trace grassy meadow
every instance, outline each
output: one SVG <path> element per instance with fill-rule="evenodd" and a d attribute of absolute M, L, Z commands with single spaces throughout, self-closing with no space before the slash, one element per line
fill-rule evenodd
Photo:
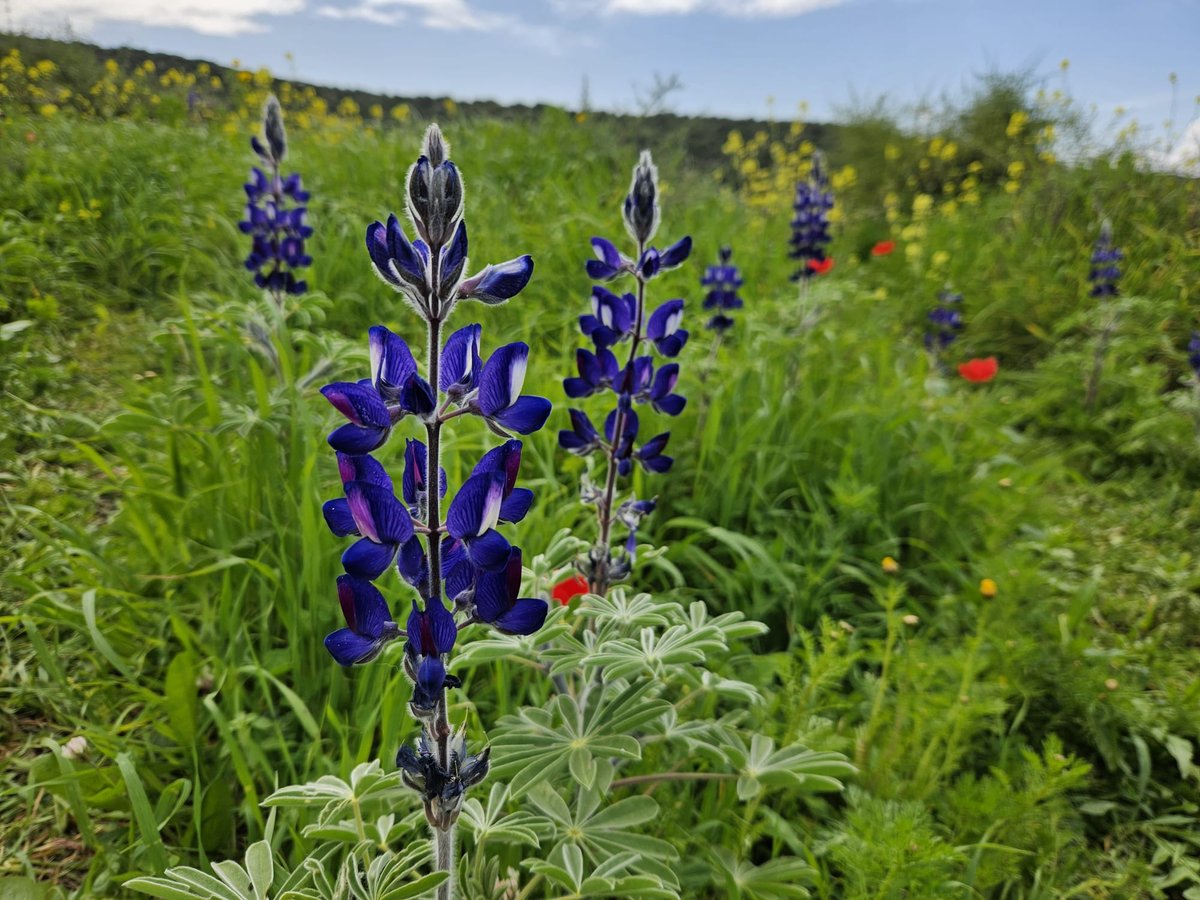
<path fill-rule="evenodd" d="M 548 109 L 517 122 L 445 106 L 440 121 L 465 179 L 474 261 L 533 254 L 537 270 L 520 298 L 481 317 L 487 347 L 522 339 L 532 346 L 526 390 L 554 400 L 550 426 L 526 439 L 523 480 L 538 500 L 518 532 L 529 559 L 591 525 L 577 494 L 582 462 L 558 450 L 581 313 L 587 312 L 589 237 L 620 233 L 619 207 L 641 142 L 648 141 L 663 178 L 663 231 L 695 238 L 692 260 L 654 284 L 658 295 L 688 298 L 681 390 L 690 402 L 672 429 L 670 476 L 634 478 L 640 494 L 660 496 L 629 591 L 765 622 L 704 662 L 715 677 L 751 684 L 756 696 L 696 692 L 705 716 L 746 724 L 775 743 L 842 753 L 855 768 L 838 791 L 776 786 L 744 800 L 694 731 L 647 741 L 611 788 L 614 798 L 652 797 L 657 813 L 631 830 L 661 843 L 677 882 L 667 893 L 555 889 L 553 872 L 528 866 L 557 844 L 520 816 L 553 815 L 517 796 L 500 805 L 522 839 L 490 838 L 490 866 L 462 889 L 493 897 L 1200 898 L 1200 683 L 1197 666 L 1200 390 L 1186 358 L 1200 282 L 1200 185 L 1145 169 L 1122 143 L 1070 164 L 1054 154 L 1077 124 L 1069 103 L 999 78 L 923 136 L 875 114 L 841 125 L 823 146 L 833 171 L 835 267 L 800 297 L 786 253 L 792 189 L 811 157 L 810 134 L 785 122 L 730 136 L 716 162 L 610 121 Z M 252 286 L 238 223 L 262 90 L 279 87 L 261 76 L 225 106 L 189 116 L 176 85 L 144 79 L 110 110 L 17 94 L 10 62 L 8 101 L 0 115 L 0 896 L 19 898 L 134 896 L 123 882 L 172 867 L 237 859 L 266 836 L 280 864 L 296 865 L 321 837 L 307 809 L 262 806 L 271 792 L 378 760 L 390 771 L 397 747 L 415 734 L 398 655 L 350 672 L 333 665 L 321 640 L 341 624 L 333 587 L 342 545 L 327 532 L 319 508 L 340 484 L 325 434 L 339 422 L 317 388 L 366 370 L 365 330 L 379 322 L 420 344 L 406 309 L 372 273 L 362 240 L 365 225 L 403 207 L 403 179 L 428 119 L 289 101 L 290 159 L 311 192 L 310 290 L 280 312 Z M 555 688 L 539 665 L 505 666 L 479 652 L 456 714 L 483 743 L 496 722 L 548 704 Z M 702 326 L 700 274 L 724 243 L 742 268 L 746 306 L 718 349 Z M 964 329 L 940 374 L 923 349 L 927 313 L 946 284 L 963 294 Z M 1125 253 L 1120 297 L 1098 303 L 1088 295 L 1089 257 L 1103 217 Z M 482 424 L 467 423 L 445 465 L 456 485 L 490 440 Z M 986 385 L 959 379 L 958 362 L 996 355 L 1000 373 Z M 665 769 L 713 772 L 709 780 L 636 781 Z M 1095 403 L 1084 400 L 1100 337 L 1107 334 Z M 414 799 L 390 810 L 424 841 Z M 557 559 L 533 566 L 534 587 L 548 596 Z M 46 91 L 54 72 L 19 82 Z"/>

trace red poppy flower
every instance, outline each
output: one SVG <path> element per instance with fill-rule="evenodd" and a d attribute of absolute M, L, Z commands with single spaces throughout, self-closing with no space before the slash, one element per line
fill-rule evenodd
<path fill-rule="evenodd" d="M 994 378 L 998 370 L 998 362 L 995 356 L 981 359 L 973 359 L 959 365 L 958 369 L 961 376 L 969 381 L 977 383 L 988 382 Z"/>
<path fill-rule="evenodd" d="M 894 240 L 885 240 L 877 243 L 872 247 L 871 254 L 874 256 L 884 256 L 889 255 L 895 250 L 896 244 Z"/>
<path fill-rule="evenodd" d="M 552 597 L 562 605 L 567 605 L 575 597 L 588 593 L 589 587 L 587 580 L 581 575 L 575 575 L 557 584 L 552 591 Z"/>
<path fill-rule="evenodd" d="M 811 258 L 807 263 L 807 266 L 814 274 L 821 275 L 828 273 L 834 266 L 834 259 L 831 257 L 820 261 Z"/>

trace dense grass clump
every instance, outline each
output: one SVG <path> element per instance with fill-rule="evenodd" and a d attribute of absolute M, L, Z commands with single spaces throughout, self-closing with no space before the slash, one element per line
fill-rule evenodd
<path fill-rule="evenodd" d="M 642 828 L 678 851 L 685 895 L 835 897 L 1150 897 L 1200 891 L 1196 852 L 1200 699 L 1195 680 L 1197 582 L 1190 536 L 1199 520 L 1196 394 L 1186 362 L 1200 217 L 1196 182 L 1141 171 L 1128 153 L 1063 166 L 1048 153 L 1047 116 L 1018 92 L 1003 109 L 949 118 L 938 147 L 879 120 L 845 128 L 834 168 L 834 268 L 800 299 L 788 279 L 786 194 L 747 160 L 807 158 L 799 130 L 777 150 L 731 140 L 729 167 L 697 169 L 669 141 L 654 149 L 673 223 L 686 223 L 702 261 L 732 241 L 748 301 L 716 354 L 701 328 L 699 264 L 664 275 L 664 295 L 688 297 L 694 338 L 685 412 L 672 430 L 676 468 L 645 531 L 651 545 L 638 583 L 673 601 L 702 600 L 713 613 L 739 611 L 771 627 L 712 664 L 765 696 L 752 717 L 772 740 L 845 753 L 859 769 L 844 793 L 767 792 L 746 803 L 721 779 L 624 786 L 654 796 L 661 814 Z M 0 895 L 115 896 L 133 875 L 238 856 L 263 835 L 292 864 L 310 848 L 302 814 L 260 806 L 274 789 L 391 757 L 410 728 L 399 666 L 377 666 L 349 677 L 329 664 L 320 640 L 340 624 L 330 592 L 338 559 L 319 512 L 338 484 L 323 438 L 331 419 L 317 388 L 339 371 L 365 370 L 362 335 L 377 321 L 404 335 L 403 315 L 379 289 L 361 246 L 363 226 L 399 203 L 405 154 L 418 143 L 423 121 L 292 135 L 292 161 L 313 191 L 310 292 L 280 311 L 258 297 L 239 261 L 245 137 L 201 121 L 101 121 L 64 114 L 0 119 L 0 521 L 4 777 L 0 803 Z M 497 260 L 536 247 L 536 277 L 520 299 L 490 316 L 496 341 L 539 336 L 525 389 L 560 402 L 589 285 L 581 269 L 590 236 L 610 231 L 636 149 L 601 124 L 549 109 L 520 124 L 463 115 L 447 126 L 472 197 L 472 257 Z M 521 534 L 532 553 L 587 517 L 574 492 L 581 463 L 556 450 L 553 427 L 526 440 L 522 478 L 539 496 Z M 547 704 L 547 680 L 534 665 L 517 673 L 483 662 L 471 669 L 472 729 Z M 1127 258 L 1121 298 L 1099 309 L 1084 287 L 1099 212 L 1111 219 Z M 964 295 L 965 329 L 944 373 L 922 351 L 926 312 L 947 281 Z M 1096 337 L 1115 318 L 1095 409 L 1083 405 Z M 999 376 L 980 386 L 956 378 L 958 361 L 996 354 Z M 657 772 L 654 748 L 628 776 Z M 638 474 L 633 487 L 644 497 L 661 487 Z M 871 256 L 871 245 L 895 238 L 893 255 Z M 511 847 L 505 865 L 538 855 Z"/>

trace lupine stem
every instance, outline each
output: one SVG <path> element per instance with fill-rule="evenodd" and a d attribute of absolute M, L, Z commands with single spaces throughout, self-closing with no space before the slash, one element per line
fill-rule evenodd
<path fill-rule="evenodd" d="M 426 491 L 426 518 L 429 567 L 429 594 L 426 603 L 441 602 L 442 578 L 440 555 L 440 483 L 440 433 L 442 422 L 436 412 L 426 424 L 427 444 L 425 481 Z M 436 900 L 449 900 L 453 897 L 454 845 L 455 822 L 431 823 L 434 831 L 434 860 L 436 870 L 450 872 L 450 877 L 437 888 Z M 430 316 L 427 323 L 429 380 L 436 397 L 440 397 L 441 310 L 432 297 Z M 444 687 L 433 718 L 433 739 L 439 764 L 444 771 L 450 771 L 450 730 L 446 696 Z M 432 253 L 432 284 L 435 298 L 440 289 L 438 267 L 441 248 L 435 248 Z"/>
<path fill-rule="evenodd" d="M 594 594 L 605 596 L 609 587 L 609 559 L 611 528 L 613 520 L 612 509 L 618 472 L 618 463 L 616 455 L 621 444 L 627 412 L 619 405 L 614 421 L 613 438 L 607 451 L 608 467 L 604 494 L 597 506 L 600 533 L 598 544 L 603 560 L 597 562 L 596 573 L 588 589 Z M 638 282 L 636 298 L 636 316 L 629 355 L 626 364 L 626 372 L 634 361 L 642 336 L 646 281 L 639 272 L 636 276 Z M 644 242 L 639 242 L 636 259 L 641 259 L 645 249 Z"/>

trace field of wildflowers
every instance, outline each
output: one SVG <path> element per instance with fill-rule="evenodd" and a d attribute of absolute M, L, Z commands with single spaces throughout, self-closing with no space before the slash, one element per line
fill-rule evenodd
<path fill-rule="evenodd" d="M 1082 122 L 1069 97 L 998 77 L 924 131 L 873 112 L 826 130 L 789 122 L 728 130 L 719 160 L 559 109 L 536 110 L 519 122 L 454 106 L 368 105 L 256 71 L 81 58 L 66 44 L 58 56 L 0 55 L 0 619 L 2 623 L 0 896 L 218 898 L 822 897 L 1200 897 L 1200 685 L 1195 678 L 1200 587 L 1191 537 L 1200 521 L 1199 183 L 1140 164 L 1132 127 L 1084 154 Z"/>

